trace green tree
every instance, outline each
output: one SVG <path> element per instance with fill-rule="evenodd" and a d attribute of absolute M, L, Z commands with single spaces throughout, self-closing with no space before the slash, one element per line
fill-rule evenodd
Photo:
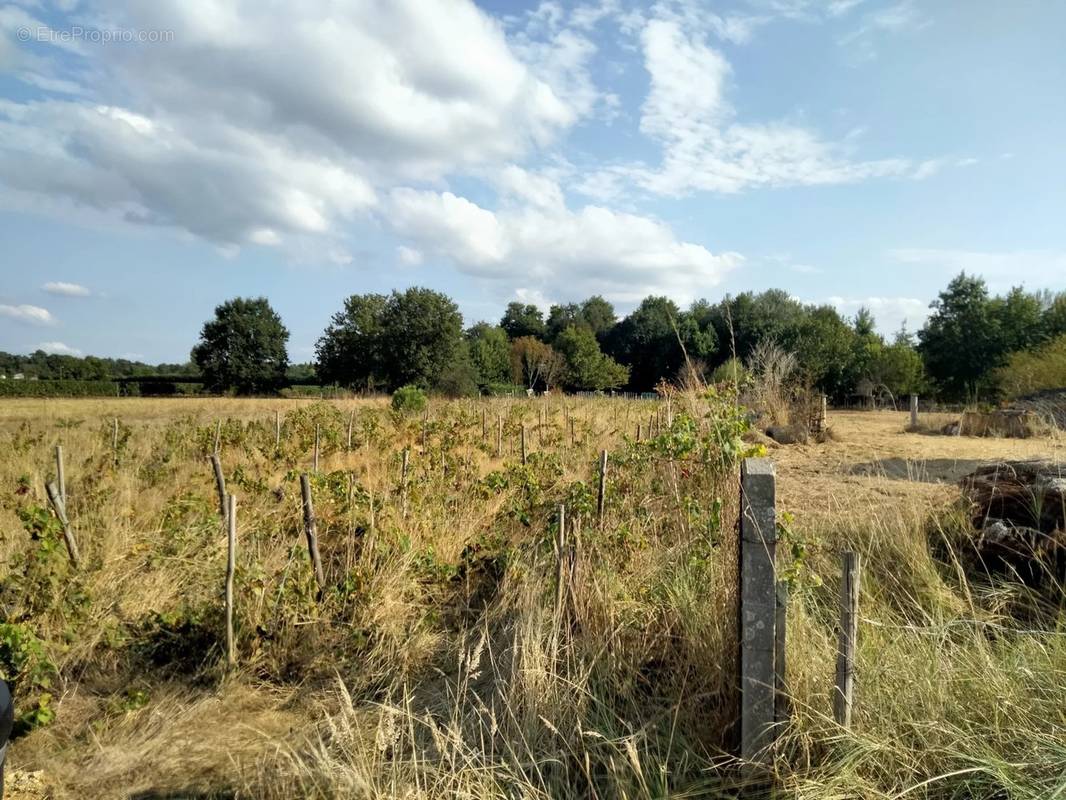
<path fill-rule="evenodd" d="M 832 306 L 824 305 L 809 309 L 793 331 L 789 331 L 782 345 L 796 354 L 801 372 L 807 381 L 825 393 L 839 398 L 851 391 L 856 378 L 855 360 L 857 349 L 855 332 Z M 876 342 L 876 337 L 870 337 L 865 343 Z"/>
<path fill-rule="evenodd" d="M 466 335 L 471 361 L 476 371 L 478 385 L 483 387 L 493 384 L 506 383 L 510 381 L 510 343 L 506 333 L 502 328 L 482 322 L 475 325 L 468 330 Z"/>
<path fill-rule="evenodd" d="M 286 345 L 290 334 L 266 298 L 255 298 L 236 298 L 219 305 L 215 310 L 215 316 L 203 325 L 199 343 L 192 349 L 192 358 L 201 371 L 206 387 L 214 391 L 234 391 L 244 394 L 274 391 L 283 384 L 288 364 Z"/>
<path fill-rule="evenodd" d="M 415 385 L 428 388 L 437 388 L 438 378 L 448 366 L 453 364 L 462 340 L 462 317 L 455 303 L 447 295 L 425 288 L 413 287 L 403 292 L 393 291 L 385 304 L 381 317 L 380 370 L 390 391 L 404 385 Z"/>
<path fill-rule="evenodd" d="M 759 294 L 746 292 L 733 297 L 727 297 L 715 306 L 709 308 L 698 303 L 692 309 L 698 318 L 706 318 L 706 323 L 713 325 L 720 347 L 720 359 L 735 353 L 737 357 L 746 362 L 756 346 L 765 339 L 783 343 L 795 337 L 798 327 L 808 315 L 808 310 L 785 291 L 778 289 L 771 289 Z"/>
<path fill-rule="evenodd" d="M 1047 339 L 1044 303 L 1039 295 L 1027 293 L 1020 287 L 1013 287 L 1006 296 L 994 298 L 991 302 L 991 311 L 996 320 L 996 330 L 998 337 L 997 349 L 1001 360 L 1011 353 L 1036 347 Z"/>
<path fill-rule="evenodd" d="M 991 369 L 997 366 L 1002 353 L 998 328 L 999 321 L 994 313 L 985 282 L 981 278 L 968 276 L 963 272 L 954 278 L 931 305 L 933 313 L 919 333 L 920 351 L 928 372 L 945 396 L 955 399 L 977 396 L 982 389 L 987 388 L 987 378 Z"/>
<path fill-rule="evenodd" d="M 542 312 L 534 304 L 523 304 L 518 301 L 509 303 L 501 320 L 500 325 L 512 341 L 522 337 L 531 336 L 544 340 L 546 330 Z"/>
<path fill-rule="evenodd" d="M 594 334 L 590 328 L 584 325 L 573 325 L 562 332 L 557 338 L 556 347 L 563 355 L 566 361 L 565 382 L 573 389 L 594 391 L 621 386 L 626 383 L 630 370 L 602 352 Z"/>
<path fill-rule="evenodd" d="M 630 368 L 629 386 L 636 391 L 651 391 L 662 379 L 670 380 L 676 377 L 685 363 L 686 356 L 696 363 L 713 353 L 716 341 L 713 326 L 701 329 L 694 315 L 680 312 L 675 303 L 667 298 L 650 296 L 644 299 L 639 307 L 612 330 L 607 340 L 606 350 L 614 359 Z"/>
<path fill-rule="evenodd" d="M 1066 334 L 1066 292 L 1061 292 L 1049 299 L 1044 313 L 1043 326 L 1049 338 L 1055 338 Z"/>
<path fill-rule="evenodd" d="M 549 343 L 555 345 L 559 336 L 570 327 L 578 325 L 587 325 L 583 316 L 581 306 L 574 303 L 563 305 L 552 305 L 549 310 L 549 314 L 545 324 L 545 340 Z"/>
<path fill-rule="evenodd" d="M 598 340 L 602 344 L 606 337 L 617 322 L 617 319 L 613 305 L 599 295 L 593 295 L 581 304 L 581 317 L 590 328 Z"/>
<path fill-rule="evenodd" d="M 471 359 L 470 347 L 467 341 L 461 339 L 450 360 L 443 368 L 435 381 L 434 388 L 439 392 L 450 397 L 466 397 L 478 395 L 478 372 Z"/>
<path fill-rule="evenodd" d="M 384 311 L 389 298 L 380 294 L 351 295 L 344 302 L 344 308 L 333 316 L 330 324 L 316 344 L 317 373 L 324 382 L 345 386 L 372 389 L 375 385 L 384 381 L 381 365 L 381 353 Z"/>

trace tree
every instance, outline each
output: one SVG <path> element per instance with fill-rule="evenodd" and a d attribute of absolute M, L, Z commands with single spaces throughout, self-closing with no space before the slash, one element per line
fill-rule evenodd
<path fill-rule="evenodd" d="M 946 396 L 957 399 L 976 396 L 985 385 L 989 371 L 997 366 L 1002 355 L 998 327 L 999 321 L 993 312 L 985 282 L 981 278 L 968 276 L 963 271 L 951 281 L 948 286 L 931 305 L 933 312 L 919 333 L 920 351 L 928 371 Z"/>
<path fill-rule="evenodd" d="M 601 345 L 611 330 L 618 323 L 613 305 L 599 295 L 593 295 L 581 304 L 581 315 L 584 321 L 592 331 Z"/>
<path fill-rule="evenodd" d="M 414 385 L 426 388 L 436 388 L 439 376 L 451 365 L 462 340 L 462 317 L 455 303 L 447 295 L 425 288 L 413 287 L 403 292 L 395 291 L 388 298 L 381 315 L 380 362 L 379 368 L 390 391 L 404 385 Z"/>
<path fill-rule="evenodd" d="M 477 375 L 476 379 L 479 386 L 484 387 L 494 384 L 509 383 L 511 374 L 510 365 L 510 343 L 506 333 L 502 328 L 482 322 L 470 328 L 465 335 L 469 348 L 470 358 Z"/>
<path fill-rule="evenodd" d="M 651 296 L 644 299 L 639 307 L 613 329 L 607 339 L 606 351 L 617 361 L 630 367 L 629 386 L 636 391 L 651 391 L 661 380 L 674 378 L 685 363 L 686 356 L 696 362 L 713 353 L 716 339 L 712 325 L 701 329 L 694 315 L 681 313 L 677 306 L 668 298 Z"/>
<path fill-rule="evenodd" d="M 741 293 L 735 297 L 727 297 L 709 310 L 696 304 L 692 310 L 699 318 L 708 317 L 707 322 L 713 325 L 718 340 L 721 344 L 721 358 L 734 354 L 745 362 L 758 344 L 765 340 L 784 342 L 795 336 L 798 327 L 808 314 L 808 310 L 785 291 L 778 289 L 771 289 L 756 295 L 750 292 Z"/>
<path fill-rule="evenodd" d="M 286 348 L 289 333 L 265 297 L 256 299 L 236 298 L 219 305 L 215 310 L 215 317 L 203 325 L 199 343 L 192 349 L 192 358 L 201 371 L 206 387 L 214 391 L 234 391 L 244 394 L 274 391 L 283 384 L 288 363 Z"/>
<path fill-rule="evenodd" d="M 552 305 L 549 310 L 549 314 L 545 324 L 545 340 L 554 345 L 561 334 L 567 329 L 576 325 L 586 325 L 580 306 L 574 303 L 563 305 Z"/>
<path fill-rule="evenodd" d="M 381 350 L 383 331 L 383 317 L 388 298 L 380 294 L 351 295 L 344 302 L 344 309 L 333 316 L 330 324 L 316 344 L 317 373 L 324 382 L 346 386 L 372 389 L 375 383 L 383 382 L 381 367 Z"/>
<path fill-rule="evenodd" d="M 997 348 L 1000 352 L 1000 360 L 1004 359 L 1009 353 L 1031 349 L 1046 341 L 1045 312 L 1044 305 L 1039 295 L 1027 293 L 1020 287 L 1013 287 L 1005 297 L 996 297 L 991 302 L 991 311 L 996 320 Z"/>
<path fill-rule="evenodd" d="M 471 359 L 469 343 L 463 339 L 458 345 L 451 359 L 444 367 L 435 382 L 435 389 L 439 392 L 450 397 L 466 397 L 478 395 L 478 372 Z"/>
<path fill-rule="evenodd" d="M 799 362 L 799 367 L 807 381 L 829 395 L 841 397 L 851 390 L 856 380 L 855 370 L 853 366 L 855 354 L 855 332 L 832 306 L 824 305 L 809 309 L 798 325 L 783 342 L 784 346 L 795 353 Z"/>
<path fill-rule="evenodd" d="M 885 386 L 896 399 L 910 395 L 922 393 L 925 388 L 924 367 L 920 355 L 909 341 L 897 337 L 896 341 L 889 345 L 882 345 L 870 365 L 869 377 L 875 384 Z"/>
<path fill-rule="evenodd" d="M 531 336 L 543 340 L 545 336 L 545 325 L 542 313 L 534 304 L 523 304 L 518 301 L 509 303 L 501 320 L 500 325 L 512 341 L 522 337 Z"/>
<path fill-rule="evenodd" d="M 1048 300 L 1044 315 L 1043 326 L 1049 338 L 1055 338 L 1066 334 L 1066 292 L 1061 292 Z"/>
<path fill-rule="evenodd" d="M 574 389 L 596 391 L 623 385 L 629 377 L 629 370 L 602 352 L 594 334 L 590 328 L 584 325 L 574 325 L 563 331 L 557 339 L 556 346 L 566 359 L 565 382 Z"/>
<path fill-rule="evenodd" d="M 514 381 L 534 390 L 539 389 L 549 390 L 555 386 L 565 365 L 563 357 L 549 345 L 531 336 L 526 336 L 515 340 L 511 346 L 511 362 Z"/>

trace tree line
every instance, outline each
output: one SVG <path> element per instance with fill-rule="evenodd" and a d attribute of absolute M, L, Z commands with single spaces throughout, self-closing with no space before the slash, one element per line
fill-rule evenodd
<path fill-rule="evenodd" d="M 611 303 L 597 295 L 577 303 L 551 305 L 546 316 L 535 304 L 510 302 L 497 323 L 483 321 L 466 328 L 456 303 L 444 293 L 420 287 L 384 294 L 358 294 L 347 297 L 317 342 L 315 369 L 320 382 L 361 391 L 392 391 L 407 384 L 455 396 L 514 389 L 585 391 L 620 390 L 647 392 L 692 368 L 709 380 L 742 373 L 761 343 L 772 342 L 797 356 L 803 382 L 839 401 L 875 388 L 899 396 L 913 393 L 934 394 L 948 401 L 989 397 L 997 393 L 997 371 L 1015 352 L 1033 351 L 1066 332 L 1066 293 L 1028 292 L 1018 287 L 1003 296 L 991 296 L 983 279 L 961 273 L 940 293 L 924 326 L 913 335 L 904 328 L 888 339 L 877 332 L 872 314 L 865 307 L 847 319 L 830 305 L 804 304 L 780 289 L 727 296 L 716 303 L 700 299 L 684 309 L 665 296 L 648 296 L 629 314 L 620 318 Z M 284 376 L 286 329 L 265 298 L 225 302 L 207 324 L 192 356 L 212 388 L 263 391 Z"/>
<path fill-rule="evenodd" d="M 512 301 L 497 322 L 482 321 L 467 327 L 455 302 L 442 292 L 420 287 L 384 294 L 355 294 L 345 299 L 316 343 L 314 365 L 290 365 L 287 353 L 288 331 L 266 298 L 236 298 L 222 303 L 204 325 L 188 364 L 149 365 L 120 359 L 79 358 L 38 352 L 26 357 L 0 353 L 0 374 L 82 380 L 161 375 L 199 375 L 209 392 L 272 393 L 296 379 L 362 391 L 392 391 L 407 384 L 453 396 L 520 390 L 609 391 L 650 392 L 663 380 L 677 380 L 690 368 L 712 381 L 744 374 L 759 346 L 769 341 L 796 355 L 803 383 L 839 401 L 874 390 L 898 396 L 917 393 L 951 401 L 993 398 L 1005 384 L 1000 368 L 1023 353 L 1031 364 L 1052 343 L 1066 335 L 1066 293 L 1012 291 L 993 297 L 982 279 L 961 273 L 939 294 L 923 327 L 913 334 L 904 328 L 887 338 L 876 331 L 873 315 L 865 307 L 848 319 L 830 305 L 804 304 L 780 289 L 742 293 L 713 302 L 701 298 L 685 309 L 663 296 L 648 296 L 630 314 L 620 317 L 611 303 L 597 294 L 581 302 L 552 305 L 546 315 L 536 305 Z"/>

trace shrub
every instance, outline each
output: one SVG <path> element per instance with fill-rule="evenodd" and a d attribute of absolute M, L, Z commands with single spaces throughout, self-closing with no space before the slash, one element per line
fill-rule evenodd
<path fill-rule="evenodd" d="M 1066 336 L 1060 336 L 1037 350 L 1016 352 L 1011 355 L 1006 365 L 996 371 L 996 378 L 1001 390 L 1008 398 L 1012 398 L 1047 389 L 1066 388 Z"/>
<path fill-rule="evenodd" d="M 71 380 L 7 380 L 0 380 L 0 396 L 15 397 L 114 397 L 116 393 L 116 383 L 106 380 L 91 381 Z"/>
<path fill-rule="evenodd" d="M 391 404 L 392 410 L 402 413 L 416 413 L 421 411 L 425 408 L 427 400 L 425 393 L 418 387 L 408 385 L 397 389 L 392 398 Z"/>

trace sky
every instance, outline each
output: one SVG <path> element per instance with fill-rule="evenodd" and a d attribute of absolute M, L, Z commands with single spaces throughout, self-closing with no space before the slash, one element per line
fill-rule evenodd
<path fill-rule="evenodd" d="M 291 361 L 311 361 L 315 341 L 347 295 L 428 285 L 456 300 L 468 324 L 497 318 L 512 299 L 546 306 L 602 294 L 624 315 L 648 294 L 665 294 L 680 303 L 779 286 L 804 302 L 833 304 L 848 317 L 866 305 L 884 333 L 920 327 L 932 299 L 960 269 L 983 276 L 991 288 L 1066 289 L 1066 3 L 1021 0 L 735 0 L 731 2 L 470 2 L 466 0 L 108 0 L 23 0 L 0 4 L 0 351 L 90 354 L 162 362 L 184 361 L 215 306 L 234 296 L 267 296 L 291 332 Z"/>

